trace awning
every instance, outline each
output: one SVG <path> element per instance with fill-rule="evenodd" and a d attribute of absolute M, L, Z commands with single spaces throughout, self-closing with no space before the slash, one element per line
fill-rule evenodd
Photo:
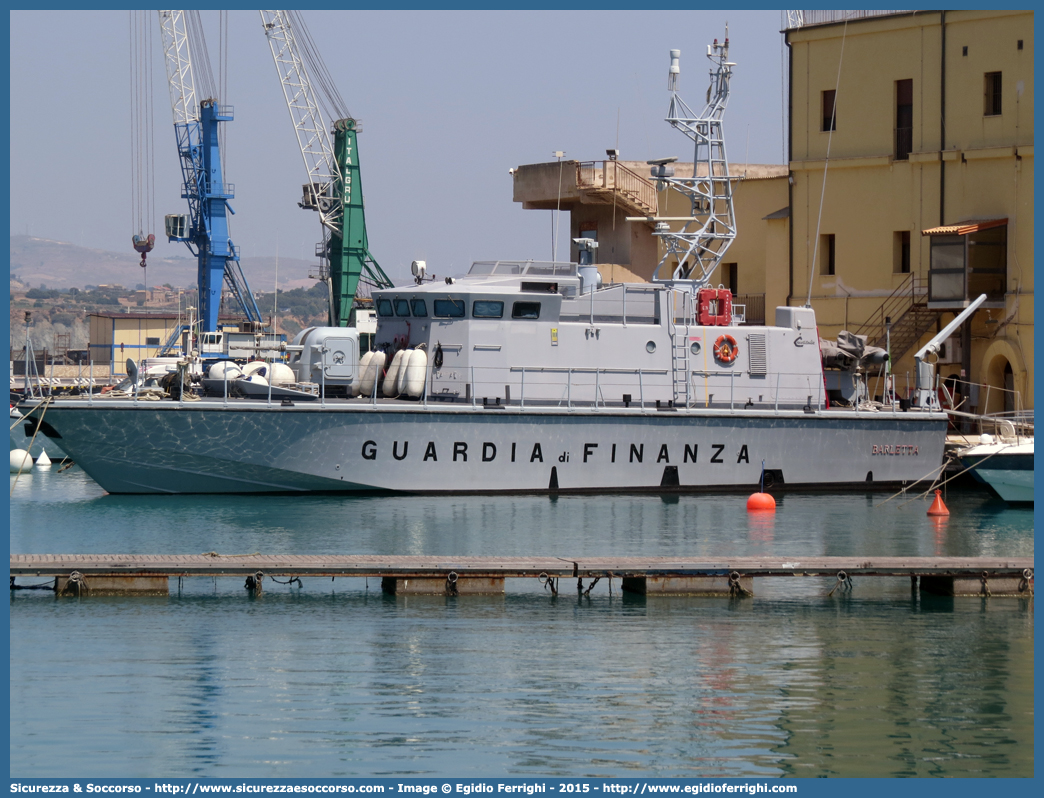
<path fill-rule="evenodd" d="M 788 218 L 790 217 L 790 207 L 788 206 L 762 217 L 765 220 L 770 220 Z"/>
<path fill-rule="evenodd" d="M 962 222 L 952 225 L 946 225 L 928 229 L 922 231 L 922 236 L 945 235 L 966 235 L 989 229 L 1008 225 L 1008 218 L 1000 218 L 1002 219 L 978 220 L 971 220 Z"/>

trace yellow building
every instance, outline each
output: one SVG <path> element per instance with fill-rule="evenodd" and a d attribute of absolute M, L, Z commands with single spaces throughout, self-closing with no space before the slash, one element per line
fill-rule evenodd
<path fill-rule="evenodd" d="M 96 364 L 110 364 L 112 374 L 124 374 L 126 359 L 133 358 L 136 362 L 148 357 L 155 357 L 179 324 L 179 314 L 141 313 L 97 313 L 89 315 L 89 344 L 90 360 Z"/>
<path fill-rule="evenodd" d="M 881 342 L 890 319 L 893 366 L 901 390 L 913 369 L 912 354 L 981 292 L 988 295 L 987 302 L 948 344 L 940 374 L 964 379 L 965 409 L 984 413 L 1033 407 L 1033 11 L 932 11 L 896 13 L 788 28 L 791 180 L 789 262 L 785 293 L 777 280 L 767 283 L 768 303 L 801 305 L 810 294 L 823 338 L 847 328 Z"/>

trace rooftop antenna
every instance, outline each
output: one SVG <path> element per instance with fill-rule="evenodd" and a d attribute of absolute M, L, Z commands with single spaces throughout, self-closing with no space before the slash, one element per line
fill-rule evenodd
<path fill-rule="evenodd" d="M 666 121 L 694 141 L 693 177 L 674 177 L 673 157 L 649 161 L 659 190 L 672 189 L 688 198 L 690 203 L 690 217 L 656 217 L 642 220 L 657 222 L 653 235 L 662 239 L 667 250 L 653 273 L 653 280 L 691 280 L 694 288 L 705 286 L 736 234 L 732 189 L 733 177 L 729 173 L 722 131 L 722 119 L 728 100 L 733 63 L 728 61 L 728 27 L 722 44 L 716 39 L 707 48 L 707 57 L 712 66 L 706 104 L 701 114 L 694 113 L 677 93 L 680 70 L 680 50 L 671 50 L 668 83 L 671 99 Z M 664 266 L 673 261 L 677 262 L 670 275 L 660 276 Z M 670 230 L 672 221 L 682 223 L 679 230 Z"/>

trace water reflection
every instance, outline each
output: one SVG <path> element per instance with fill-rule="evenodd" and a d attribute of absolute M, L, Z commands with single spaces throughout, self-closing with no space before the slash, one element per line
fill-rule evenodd
<path fill-rule="evenodd" d="M 609 592 L 604 579 L 588 597 L 574 595 L 575 580 L 563 579 L 556 598 L 533 581 L 511 582 L 501 597 L 386 597 L 374 581 L 311 579 L 299 588 L 268 583 L 261 597 L 246 596 L 241 580 L 190 579 L 169 599 L 59 600 L 29 591 L 11 594 L 11 772 L 20 775 L 362 776 L 373 775 L 537 776 L 1032 775 L 1032 601 L 911 595 L 908 582 L 857 580 L 852 591 L 825 597 L 834 579 L 756 584 L 754 599 L 648 597 Z M 12 552 L 416 553 L 420 554 L 585 556 L 618 554 L 708 557 L 727 555 L 1033 555 L 1032 511 L 1004 509 L 983 492 L 950 492 L 948 521 L 932 523 L 922 502 L 882 504 L 887 495 L 788 495 L 773 514 L 747 514 L 744 496 L 456 497 L 106 497 L 74 470 L 19 481 L 10 504 Z"/>

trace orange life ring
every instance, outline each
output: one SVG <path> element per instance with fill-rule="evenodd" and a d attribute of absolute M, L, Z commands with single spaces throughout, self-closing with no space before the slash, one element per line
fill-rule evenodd
<path fill-rule="evenodd" d="M 730 335 L 725 334 L 718 337 L 713 347 L 713 354 L 716 359 L 725 364 L 730 364 L 735 361 L 738 354 L 738 346 L 736 340 Z"/>

